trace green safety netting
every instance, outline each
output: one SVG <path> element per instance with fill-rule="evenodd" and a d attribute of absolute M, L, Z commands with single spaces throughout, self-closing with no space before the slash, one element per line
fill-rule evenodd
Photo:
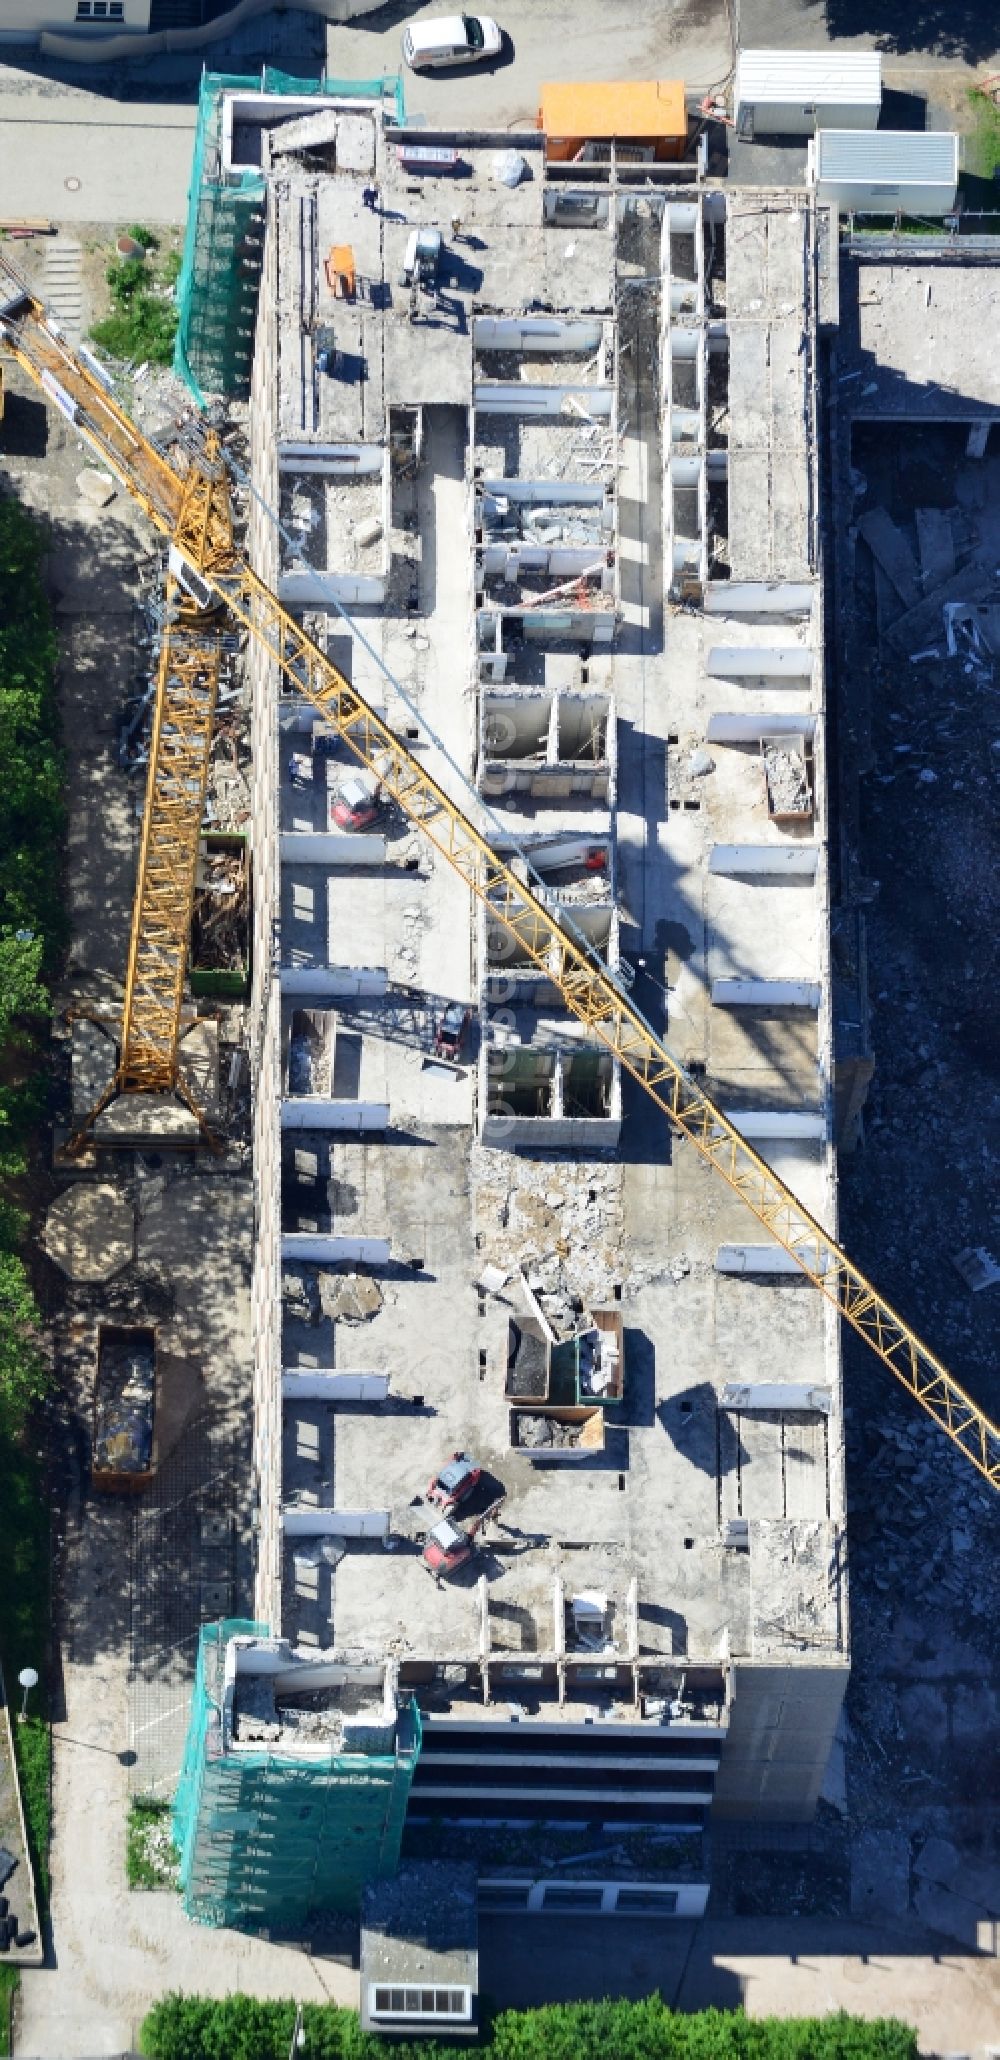
<path fill-rule="evenodd" d="M 293 1930 L 313 1913 L 328 1910 L 357 1912 L 364 1884 L 396 1872 L 411 1784 L 420 1750 L 420 1716 L 415 1704 L 401 1708 L 395 1753 L 313 1752 L 306 1758 L 267 1748 L 225 1750 L 222 1725 L 226 1647 L 234 1635 L 269 1636 L 266 1627 L 237 1618 L 203 1626 L 181 1774 L 173 1811 L 173 1834 L 180 1856 L 180 1882 L 187 1914 L 200 1923 L 246 1930 Z"/>
<path fill-rule="evenodd" d="M 397 124 L 405 119 L 402 80 L 395 74 L 367 80 L 298 79 L 271 67 L 256 76 L 205 73 L 201 84 L 182 266 L 176 289 L 178 324 L 173 367 L 203 407 L 208 393 L 243 399 L 248 396 L 265 221 L 266 183 L 261 172 L 222 173 L 224 97 L 228 91 L 307 97 L 323 95 L 381 101 Z"/>

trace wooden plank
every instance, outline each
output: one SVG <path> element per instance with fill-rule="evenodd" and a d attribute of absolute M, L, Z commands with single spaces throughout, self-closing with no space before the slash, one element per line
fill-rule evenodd
<path fill-rule="evenodd" d="M 937 508 L 919 509 L 915 511 L 921 578 L 925 593 L 951 578 L 956 568 L 954 536 L 949 511 Z"/>
<path fill-rule="evenodd" d="M 907 609 L 916 607 L 922 592 L 915 556 L 907 540 L 884 508 L 878 507 L 865 513 L 858 522 L 858 532 L 864 539 L 877 562 L 884 570 Z"/>

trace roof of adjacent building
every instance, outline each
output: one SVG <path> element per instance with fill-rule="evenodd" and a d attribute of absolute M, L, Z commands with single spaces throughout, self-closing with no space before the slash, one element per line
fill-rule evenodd
<path fill-rule="evenodd" d="M 839 105 L 854 104 L 881 104 L 881 54 L 875 51 L 793 50 L 758 49 L 741 52 L 737 64 L 736 107 L 746 103 Z"/>
<path fill-rule="evenodd" d="M 549 137 L 592 139 L 628 138 L 632 139 L 683 138 L 688 131 L 683 82 L 674 80 L 627 81 L 546 83 L 542 85 L 538 127 Z"/>
<path fill-rule="evenodd" d="M 903 132 L 819 129 L 816 139 L 816 177 L 823 181 L 857 181 L 860 185 L 872 182 L 904 184 L 954 184 L 958 171 L 958 134 L 953 132 Z"/>
<path fill-rule="evenodd" d="M 472 1864 L 444 1862 L 404 1862 L 395 1877 L 366 1885 L 362 1903 L 361 1959 L 363 1979 L 467 1984 L 476 1987 L 478 1940 L 477 1870 Z"/>

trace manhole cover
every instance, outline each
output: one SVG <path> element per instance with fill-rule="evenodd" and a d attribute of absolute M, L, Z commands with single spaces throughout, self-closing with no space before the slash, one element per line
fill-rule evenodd
<path fill-rule="evenodd" d="M 80 191 L 81 186 L 81 180 L 75 174 L 65 178 L 64 185 L 67 191 L 74 192 Z"/>

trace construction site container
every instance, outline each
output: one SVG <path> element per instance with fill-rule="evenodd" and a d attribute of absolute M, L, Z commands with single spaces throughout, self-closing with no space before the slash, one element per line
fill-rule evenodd
<path fill-rule="evenodd" d="M 97 1370 L 94 1390 L 92 1476 L 95 1489 L 122 1494 L 137 1493 L 151 1482 L 155 1471 L 156 1393 L 157 1367 L 155 1331 L 150 1327 L 102 1325 L 98 1330 Z"/>
<path fill-rule="evenodd" d="M 543 83 L 537 125 L 544 135 L 546 159 L 564 163 L 579 158 L 589 145 L 619 144 L 647 150 L 654 160 L 682 158 L 686 147 L 688 126 L 683 82 L 670 80 L 627 81 Z"/>
<path fill-rule="evenodd" d="M 541 1408 L 528 1406 L 509 1410 L 509 1440 L 512 1449 L 525 1452 L 534 1463 L 578 1463 L 603 1453 L 605 1440 L 605 1422 L 602 1408 L 588 1407 Z M 540 1430 L 539 1426 L 551 1426 L 551 1433 L 546 1429 Z"/>
<path fill-rule="evenodd" d="M 738 135 L 745 140 L 764 135 L 810 136 L 820 127 L 838 130 L 873 131 L 878 125 L 882 94 L 881 57 L 877 51 L 793 50 L 760 49 L 741 52 L 737 66 L 734 100 L 734 117 Z"/>
<path fill-rule="evenodd" d="M 814 813 L 815 780 L 812 742 L 807 736 L 783 733 L 761 738 L 761 757 L 768 817 L 776 823 L 811 823 Z"/>
<path fill-rule="evenodd" d="M 247 837 L 239 833 L 207 832 L 200 839 L 195 901 L 191 928 L 190 985 L 193 995 L 242 999 L 249 993 L 250 879 Z"/>
<path fill-rule="evenodd" d="M 819 202 L 836 206 L 841 211 L 868 214 L 924 216 L 937 219 L 954 209 L 959 175 L 959 136 L 952 132 L 904 132 L 819 129 L 808 145 L 807 178 Z"/>

